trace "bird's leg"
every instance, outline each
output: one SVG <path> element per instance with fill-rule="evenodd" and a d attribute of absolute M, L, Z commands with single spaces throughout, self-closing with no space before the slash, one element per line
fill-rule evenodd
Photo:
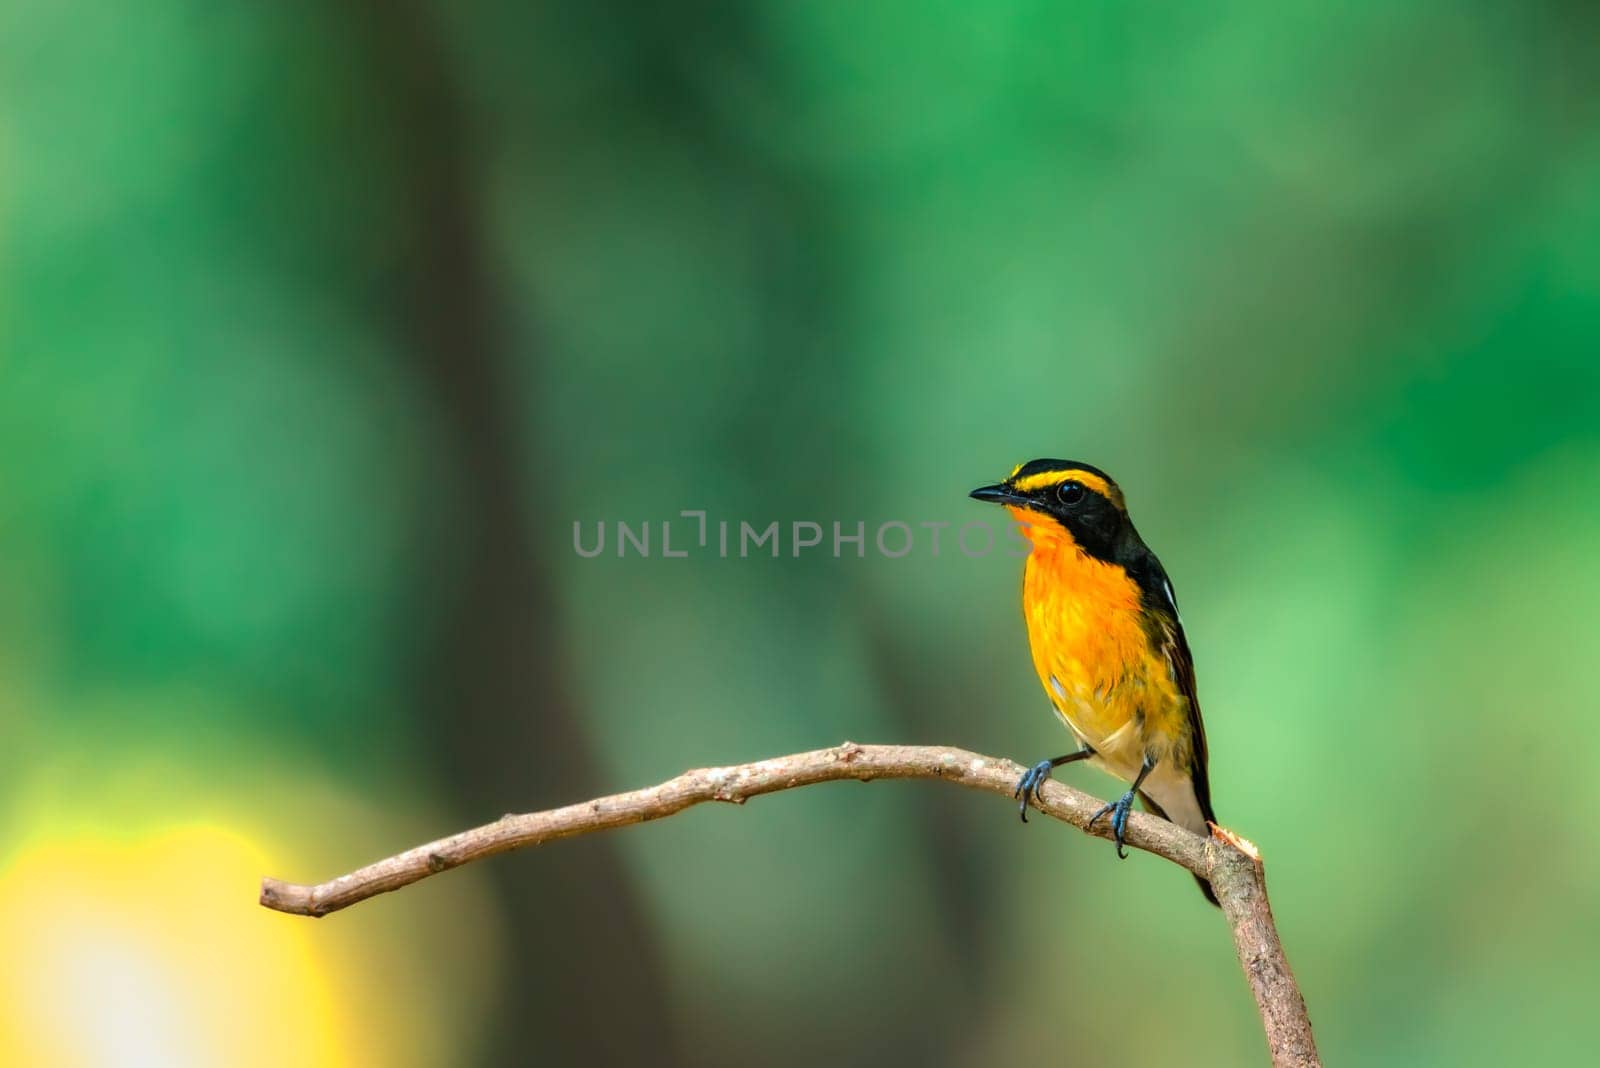
<path fill-rule="evenodd" d="M 1039 790 L 1043 783 L 1050 778 L 1052 771 L 1059 766 L 1089 758 L 1095 755 L 1093 749 L 1086 747 L 1077 752 L 1042 761 L 1028 770 L 1019 781 L 1013 796 L 1020 799 L 1019 812 L 1022 822 L 1027 823 L 1026 813 L 1031 799 L 1037 799 Z"/>
<path fill-rule="evenodd" d="M 1124 848 L 1126 823 L 1135 797 L 1144 780 L 1155 767 L 1156 761 L 1147 755 L 1142 762 L 1141 768 L 1130 789 L 1115 802 L 1104 806 L 1091 817 L 1087 826 L 1091 828 L 1100 817 L 1110 813 L 1117 854 L 1120 859 L 1126 859 Z"/>

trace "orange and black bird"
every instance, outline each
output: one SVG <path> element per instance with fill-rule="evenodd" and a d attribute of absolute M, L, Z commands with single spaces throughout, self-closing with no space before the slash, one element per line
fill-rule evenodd
<path fill-rule="evenodd" d="M 1147 810 L 1205 837 L 1214 821 L 1207 774 L 1207 751 L 1193 664 L 1170 580 L 1157 557 L 1144 543 L 1130 519 L 1121 490 L 1103 470 L 1081 462 L 1041 458 L 1019 466 L 1003 482 L 971 491 L 972 498 L 1005 506 L 1020 523 L 1031 544 L 1024 571 L 1023 608 L 1035 668 L 1054 710 L 1081 746 L 1077 752 L 1039 762 L 1020 779 L 1016 793 L 1024 822 L 1029 803 L 1056 767 L 1083 759 L 1133 785 L 1116 801 L 1099 810 L 1090 824 L 1109 813 L 1118 855 L 1123 857 L 1124 828 L 1136 795 Z M 1201 888 L 1215 905 L 1211 887 L 1202 880 Z"/>

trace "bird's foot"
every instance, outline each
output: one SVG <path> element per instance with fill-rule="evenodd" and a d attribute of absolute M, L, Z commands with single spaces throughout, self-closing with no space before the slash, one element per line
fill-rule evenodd
<path fill-rule="evenodd" d="M 1111 823 L 1117 854 L 1120 859 L 1126 859 L 1124 848 L 1126 824 L 1135 798 L 1135 791 L 1130 789 L 1115 802 L 1105 805 L 1090 818 L 1087 827 L 1092 829 L 1096 821 L 1107 814 L 1111 813 Z"/>
<path fill-rule="evenodd" d="M 1022 822 L 1027 823 L 1027 811 L 1031 800 L 1037 799 L 1043 783 L 1050 778 L 1055 765 L 1054 761 L 1046 759 L 1031 767 L 1020 779 L 1014 792 L 1014 798 L 1020 799 L 1019 812 Z"/>

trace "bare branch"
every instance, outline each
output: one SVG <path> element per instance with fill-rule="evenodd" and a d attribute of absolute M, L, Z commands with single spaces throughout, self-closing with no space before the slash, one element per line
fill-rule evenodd
<path fill-rule="evenodd" d="M 1010 797 L 1024 768 L 1012 762 L 948 747 L 846 744 L 742 765 L 692 770 L 656 786 L 543 812 L 506 815 L 500 820 L 422 845 L 313 887 L 267 878 L 262 879 L 260 904 L 282 912 L 317 918 L 456 866 L 515 849 L 664 817 L 709 800 L 740 804 L 755 796 L 834 780 L 935 779 Z M 1233 932 L 1236 950 L 1260 1012 L 1274 1066 L 1300 1068 L 1320 1066 L 1307 1011 L 1280 943 L 1268 900 L 1260 856 L 1251 844 L 1220 828 L 1207 840 L 1158 817 L 1135 811 L 1127 822 L 1127 844 L 1170 860 L 1211 883 Z M 1088 824 L 1102 802 L 1080 791 L 1049 780 L 1042 789 L 1037 810 L 1101 838 L 1110 838 L 1109 820 Z"/>

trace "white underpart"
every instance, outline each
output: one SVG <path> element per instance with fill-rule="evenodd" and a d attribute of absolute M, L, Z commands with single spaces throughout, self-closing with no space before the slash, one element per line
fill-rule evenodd
<path fill-rule="evenodd" d="M 1209 830 L 1195 794 L 1192 782 L 1188 774 L 1176 768 L 1169 769 L 1158 764 L 1140 789 L 1161 807 L 1173 822 L 1195 833 L 1205 836 L 1209 835 Z"/>

